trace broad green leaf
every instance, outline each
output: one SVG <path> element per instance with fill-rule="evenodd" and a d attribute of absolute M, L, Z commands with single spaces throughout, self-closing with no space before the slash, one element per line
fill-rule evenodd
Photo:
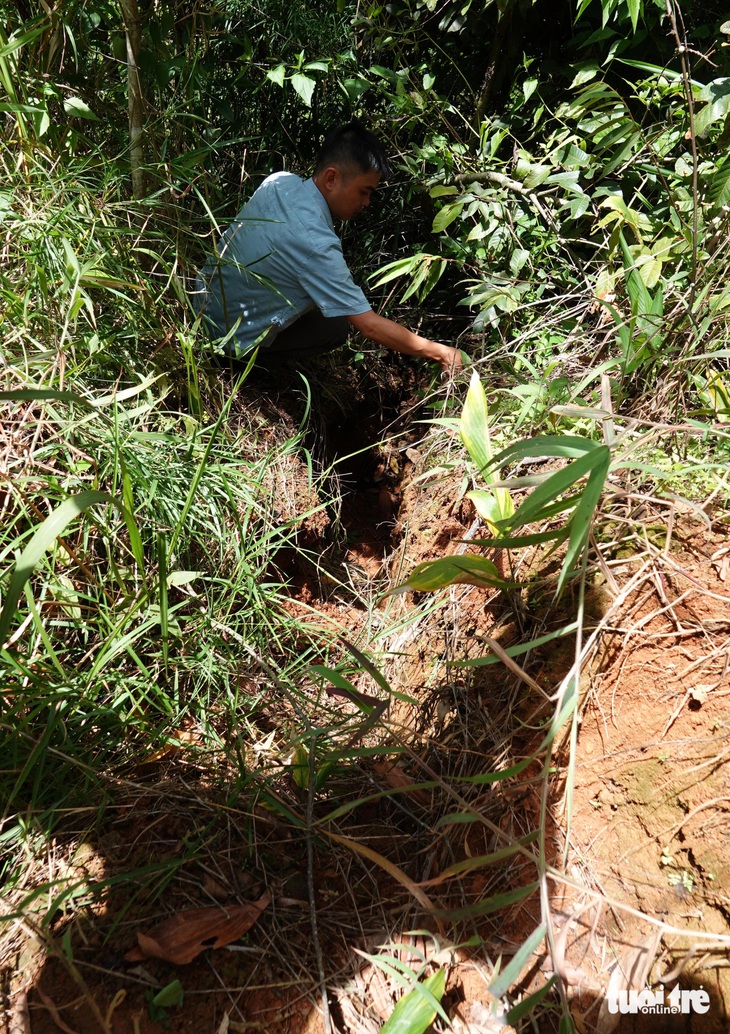
<path fill-rule="evenodd" d="M 470 457 L 487 483 L 495 483 L 500 477 L 490 466 L 493 458 L 490 437 L 487 400 L 485 391 L 476 369 L 472 374 L 459 425 L 460 435 Z M 501 487 L 493 487 L 489 493 L 480 490 L 469 494 L 481 516 L 488 520 L 496 532 L 496 522 L 511 517 L 514 512 L 514 506 L 508 489 Z"/>
<path fill-rule="evenodd" d="M 481 587 L 505 588 L 507 584 L 500 576 L 496 567 L 489 559 L 473 554 L 468 554 L 461 556 L 442 557 L 436 560 L 423 562 L 417 566 L 406 581 L 384 595 L 392 595 L 408 591 L 417 592 L 432 592 L 452 584 L 469 584 Z"/>
<path fill-rule="evenodd" d="M 65 98 L 63 103 L 64 109 L 70 115 L 87 119 L 98 121 L 98 117 L 80 97 L 70 96 Z"/>
<path fill-rule="evenodd" d="M 493 456 L 489 436 L 488 405 L 484 388 L 476 369 L 471 376 L 468 390 L 460 418 L 460 435 L 471 460 L 475 463 L 480 474 L 486 477 L 485 472 L 489 469 Z M 496 480 L 493 474 L 492 480 Z"/>
<path fill-rule="evenodd" d="M 522 945 L 506 967 L 502 970 L 497 978 L 490 983 L 488 990 L 496 998 L 501 998 L 518 978 L 523 968 L 546 935 L 546 924 L 540 924 Z"/>
<path fill-rule="evenodd" d="M 310 108 L 312 98 L 317 81 L 301 73 L 294 73 L 291 78 L 292 85 L 295 91 L 306 105 Z"/>
<path fill-rule="evenodd" d="M 286 75 L 286 68 L 284 64 L 280 64 L 267 72 L 266 74 L 266 78 L 280 86 L 283 86 Z"/>
<path fill-rule="evenodd" d="M 705 136 L 712 124 L 730 114 L 730 77 L 716 79 L 702 88 L 696 95 L 696 100 L 706 102 L 704 106 L 696 113 L 694 122 L 696 135 Z"/>
<path fill-rule="evenodd" d="M 380 1034 L 423 1034 L 433 1022 L 439 1012 L 444 1013 L 440 1008 L 440 1001 L 444 994 L 446 978 L 446 969 L 442 967 L 424 981 L 415 985 L 412 990 L 402 997 L 396 1005 L 390 1017 L 380 1030 Z"/>
<path fill-rule="evenodd" d="M 637 268 L 642 280 L 647 288 L 650 289 L 656 286 L 661 276 L 662 266 L 661 260 L 656 255 L 643 256 L 637 262 Z"/>
<path fill-rule="evenodd" d="M 496 455 L 490 465 L 494 467 L 501 468 L 506 464 L 522 460 L 528 457 L 544 457 L 567 458 L 579 457 L 596 448 L 598 444 L 588 439 L 577 436 L 562 435 L 554 436 L 538 436 L 510 445 Z"/>
<path fill-rule="evenodd" d="M 374 273 L 369 275 L 368 279 L 375 280 L 375 286 L 381 286 L 399 277 L 412 272 L 417 268 L 422 258 L 422 253 L 415 255 L 389 263 Z"/>
<path fill-rule="evenodd" d="M 540 518 L 540 514 L 543 509 L 554 502 L 559 504 L 559 499 L 568 489 L 602 462 L 605 454 L 610 452 L 607 447 L 593 443 L 596 447 L 552 475 L 541 485 L 533 491 L 517 510 L 511 523 L 511 527 L 518 527 Z"/>
<path fill-rule="evenodd" d="M 498 522 L 504 518 L 512 515 L 510 514 L 503 514 L 500 508 L 500 504 L 494 493 L 497 491 L 506 491 L 502 489 L 500 490 L 474 490 L 467 493 L 466 498 L 472 501 L 478 514 L 489 525 L 490 529 L 496 533 L 499 531 Z"/>
<path fill-rule="evenodd" d="M 461 213 L 464 206 L 464 202 L 456 202 L 446 205 L 439 211 L 433 221 L 432 229 L 435 234 L 444 231 Z"/>
<path fill-rule="evenodd" d="M 577 561 L 585 545 L 588 535 L 604 486 L 610 464 L 611 454 L 608 446 L 600 446 L 590 457 L 593 462 L 593 469 L 571 519 L 571 529 L 566 554 L 558 581 L 557 592 L 560 593 L 570 572 Z"/>
<path fill-rule="evenodd" d="M 370 85 L 364 78 L 346 78 L 340 85 L 347 97 L 353 104 L 357 102 L 362 95 L 366 92 Z"/>
<path fill-rule="evenodd" d="M 443 196 L 458 194 L 458 190 L 456 186 L 436 185 L 430 189 L 429 193 L 432 198 L 437 198 Z"/>
<path fill-rule="evenodd" d="M 523 81 L 523 93 L 525 101 L 528 101 L 538 87 L 539 83 L 538 79 L 532 77 Z"/>
<path fill-rule="evenodd" d="M 719 164 L 710 179 L 708 194 L 709 199 L 714 206 L 719 207 L 730 205 L 730 159 L 726 157 Z"/>
<path fill-rule="evenodd" d="M 599 66 L 597 62 L 592 60 L 583 62 L 578 65 L 574 66 L 575 70 L 575 74 L 573 80 L 570 85 L 572 89 L 582 86 L 588 82 L 592 81 L 596 76 L 599 70 Z"/>
<path fill-rule="evenodd" d="M 313 60 L 315 61 L 308 62 L 303 66 L 305 70 L 317 70 L 327 72 L 329 68 L 329 62 L 322 60 Z"/>

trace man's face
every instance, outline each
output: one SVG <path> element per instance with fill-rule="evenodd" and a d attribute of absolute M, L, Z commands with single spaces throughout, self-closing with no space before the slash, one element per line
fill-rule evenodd
<path fill-rule="evenodd" d="M 354 173 L 334 167 L 328 167 L 318 179 L 317 185 L 324 196 L 333 217 L 342 220 L 347 220 L 360 214 L 370 203 L 372 194 L 379 184 L 381 177 L 378 172 Z"/>

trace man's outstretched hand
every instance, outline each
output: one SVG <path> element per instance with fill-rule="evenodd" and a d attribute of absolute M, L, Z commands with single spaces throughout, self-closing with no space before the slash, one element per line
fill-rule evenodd
<path fill-rule="evenodd" d="M 463 369 L 463 362 L 460 350 L 450 346 L 440 345 L 441 353 L 437 359 L 443 373 L 447 375 L 452 376 Z"/>
<path fill-rule="evenodd" d="M 463 368 L 463 362 L 459 349 L 432 341 L 417 334 L 397 323 L 370 310 L 365 313 L 347 317 L 350 324 L 367 338 L 395 351 L 438 362 L 443 372 L 451 376 Z"/>

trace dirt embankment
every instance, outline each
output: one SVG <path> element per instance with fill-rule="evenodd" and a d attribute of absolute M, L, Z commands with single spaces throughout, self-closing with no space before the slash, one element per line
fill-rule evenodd
<path fill-rule="evenodd" d="M 549 880 L 555 952 L 540 942 L 525 963 L 513 1001 L 560 975 L 578 1032 L 726 1031 L 730 1009 L 727 959 L 730 906 L 730 663 L 726 535 L 721 521 L 708 528 L 686 522 L 667 547 L 609 563 L 610 579 L 589 592 L 586 637 L 600 627 L 583 676 L 570 796 L 568 744 L 555 757 L 545 813 L 541 813 L 540 757 L 509 780 L 491 778 L 537 751 L 552 710 L 549 701 L 574 662 L 574 637 L 555 638 L 520 659 L 534 686 L 501 664 L 485 663 L 495 642 L 504 648 L 556 631 L 576 616 L 571 593 L 556 607 L 536 558 L 511 560 L 519 587 L 509 596 L 461 584 L 434 597 L 382 595 L 423 560 L 466 549 L 483 532 L 468 502 L 461 500 L 459 472 L 424 479 L 435 460 L 399 383 L 375 383 L 316 411 L 306 441 L 320 468 L 343 486 L 342 509 L 317 510 L 305 464 L 283 471 L 282 503 L 303 516 L 297 547 L 274 558 L 275 572 L 289 582 L 283 608 L 368 652 L 393 692 L 379 734 L 353 696 L 333 697 L 310 685 L 312 729 L 341 705 L 343 763 L 333 768 L 311 800 L 290 732 L 302 715 L 271 685 L 269 707 L 250 718 L 258 739 L 239 740 L 216 755 L 217 777 L 198 752 L 175 751 L 151 760 L 119 793 L 97 834 L 79 845 L 71 832 L 51 845 L 65 876 L 107 887 L 102 897 L 59 905 L 43 962 L 28 934 L 13 960 L 6 1028 L 11 1033 L 154 1034 L 162 1030 L 291 1034 L 376 1034 L 400 994 L 399 982 L 377 962 L 384 957 L 417 970 L 424 959 L 449 971 L 443 1006 L 457 1034 L 503 1031 L 487 988 L 498 960 L 507 961 L 542 920 L 538 896 L 519 894 L 536 879 L 535 833 L 545 819 L 548 862 L 565 876 Z M 244 938 L 178 967 L 157 958 L 131 964 L 125 957 L 140 933 L 189 908 L 239 906 L 269 892 L 272 900 Z M 708 991 L 710 1010 L 674 1016 L 616 1015 L 606 1008 L 606 993 L 662 987 Z M 271 393 L 257 404 L 296 428 L 303 397 Z M 348 673 L 357 694 L 385 698 L 372 672 L 353 663 Z M 557 1031 L 560 1011 L 551 998 L 534 1013 L 538 1030 Z M 185 1005 L 155 1006 L 153 1000 L 179 978 Z M 518 842 L 524 846 L 498 864 L 474 861 Z M 329 1020 L 322 1007 L 322 983 L 327 984 Z M 139 872 L 135 887 L 121 875 Z"/>

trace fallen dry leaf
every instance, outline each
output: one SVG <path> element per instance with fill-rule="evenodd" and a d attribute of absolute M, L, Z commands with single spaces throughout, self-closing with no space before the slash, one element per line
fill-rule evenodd
<path fill-rule="evenodd" d="M 425 805 L 429 803 L 430 797 L 423 789 L 415 788 L 415 780 L 404 771 L 397 764 L 387 761 L 378 761 L 373 766 L 377 775 L 387 783 L 393 789 L 403 789 L 414 787 L 408 791 L 414 800 Z"/>
<path fill-rule="evenodd" d="M 178 965 L 187 964 L 207 949 L 224 947 L 236 940 L 248 931 L 271 901 L 271 894 L 267 891 L 257 902 L 241 905 L 236 905 L 225 908 L 216 906 L 188 910 L 181 912 L 145 933 L 137 932 L 138 947 L 131 949 L 124 957 L 129 961 L 140 961 L 146 958 L 157 958 Z"/>

